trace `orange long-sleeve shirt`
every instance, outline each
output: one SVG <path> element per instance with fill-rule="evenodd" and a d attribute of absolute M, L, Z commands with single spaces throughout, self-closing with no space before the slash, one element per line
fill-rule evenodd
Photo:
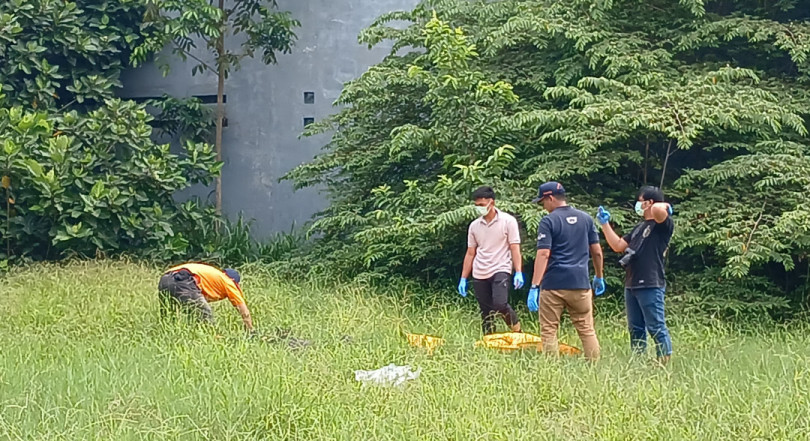
<path fill-rule="evenodd" d="M 171 272 L 186 269 L 192 274 L 205 299 L 210 302 L 218 301 L 227 298 L 235 306 L 245 304 L 244 295 L 240 286 L 236 283 L 222 271 L 209 265 L 198 263 L 187 263 L 170 268 L 167 272 Z"/>

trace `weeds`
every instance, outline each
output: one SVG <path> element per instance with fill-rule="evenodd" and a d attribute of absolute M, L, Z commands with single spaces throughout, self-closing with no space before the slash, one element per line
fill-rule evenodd
<path fill-rule="evenodd" d="M 808 439 L 810 392 L 810 340 L 806 325 L 742 331 L 717 323 L 710 325 L 682 318 L 673 322 L 675 357 L 669 368 L 655 368 L 648 358 L 631 358 L 622 317 L 601 308 L 596 325 L 603 348 L 603 359 L 593 367 L 578 358 L 553 359 L 534 353 L 503 353 L 472 347 L 481 329 L 474 300 L 457 298 L 451 287 L 430 297 L 402 283 L 380 289 L 356 283 L 332 287 L 313 276 L 311 280 L 278 279 L 267 267 L 256 264 L 242 267 L 247 298 L 259 330 L 272 337 L 263 342 L 244 339 L 237 311 L 224 301 L 214 305 L 217 322 L 213 331 L 184 326 L 161 326 L 157 320 L 156 287 L 160 269 L 135 262 L 78 262 L 17 267 L 0 280 L 0 439 L 64 440 L 254 440 L 603 440 Z M 353 378 L 354 369 L 375 369 L 390 363 L 422 367 L 421 379 L 401 389 L 360 388 Z M 441 335 L 447 342 L 430 354 L 408 345 L 401 331 Z M 518 308 L 527 331 L 537 332 L 537 321 L 523 307 Z M 570 323 L 563 324 L 562 342 L 580 345 Z M 292 347 L 293 339 L 311 342 L 303 351 Z"/>

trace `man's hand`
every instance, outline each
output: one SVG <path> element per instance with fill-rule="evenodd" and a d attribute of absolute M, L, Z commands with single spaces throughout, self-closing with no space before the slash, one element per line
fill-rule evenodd
<path fill-rule="evenodd" d="M 467 297 L 467 282 L 466 278 L 461 278 L 458 285 L 457 289 L 459 294 L 463 297 Z"/>
<path fill-rule="evenodd" d="M 606 286 L 604 278 L 594 276 L 592 285 L 595 296 L 599 296 L 603 295 L 606 289 Z"/>
<path fill-rule="evenodd" d="M 670 204 L 665 202 L 657 202 L 652 205 L 651 210 L 654 219 L 656 223 L 663 223 L 672 213 L 672 208 Z"/>
<path fill-rule="evenodd" d="M 524 279 L 522 272 L 516 272 L 513 279 L 513 285 L 515 290 L 522 288 L 525 282 Z"/>
<path fill-rule="evenodd" d="M 611 217 L 611 216 L 610 212 L 606 210 L 603 206 L 599 206 L 597 212 L 596 216 L 597 220 L 600 224 L 600 225 L 604 225 L 608 223 L 610 221 Z"/>
<path fill-rule="evenodd" d="M 254 330 L 250 312 L 245 303 L 236 306 L 236 307 L 240 314 L 242 318 L 246 332 L 247 331 L 249 332 Z"/>
<path fill-rule="evenodd" d="M 534 285 L 530 288 L 527 299 L 527 303 L 528 309 L 532 312 L 537 312 L 539 308 L 538 302 L 539 298 L 539 286 Z"/>

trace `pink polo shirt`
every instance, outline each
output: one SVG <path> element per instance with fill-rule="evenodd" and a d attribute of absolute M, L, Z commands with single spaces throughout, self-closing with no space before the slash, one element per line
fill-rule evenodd
<path fill-rule="evenodd" d="M 520 240 L 517 220 L 509 214 L 496 209 L 496 215 L 490 223 L 486 222 L 482 216 L 471 223 L 468 230 L 468 247 L 476 247 L 476 254 L 473 263 L 472 276 L 476 279 L 487 279 L 500 272 L 512 273 L 513 266 L 510 249 L 510 244 L 519 244 Z"/>

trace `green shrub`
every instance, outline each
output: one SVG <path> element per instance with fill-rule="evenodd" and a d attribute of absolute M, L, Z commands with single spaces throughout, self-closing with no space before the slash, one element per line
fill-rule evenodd
<path fill-rule="evenodd" d="M 683 272 L 674 278 L 675 282 L 670 285 L 668 297 L 673 306 L 682 314 L 694 317 L 701 317 L 750 321 L 750 322 L 763 321 L 768 322 L 775 318 L 782 319 L 791 316 L 790 304 L 786 298 L 773 295 L 780 290 L 766 277 L 754 276 L 743 279 L 724 276 L 719 269 L 714 268 L 698 273 L 690 274 Z"/>
<path fill-rule="evenodd" d="M 181 255 L 188 249 L 188 241 L 175 230 L 175 221 L 180 209 L 172 197 L 174 193 L 195 183 L 208 184 L 221 168 L 210 145 L 188 142 L 183 147 L 182 155 L 170 154 L 168 145 L 157 145 L 151 139 L 150 117 L 142 106 L 129 101 L 107 100 L 102 107 L 85 115 L 73 111 L 55 117 L 42 112 L 26 112 L 21 107 L 0 108 L 0 139 L 4 139 L 0 159 L 0 165 L 6 184 L 8 208 L 0 217 L 5 248 L 0 256 L 5 260 L 14 257 L 57 258 L 72 254 L 92 256 L 100 253 L 147 252 L 157 258 Z"/>
<path fill-rule="evenodd" d="M 0 262 L 29 259 L 56 259 L 72 255 L 136 253 L 159 259 L 174 259 L 192 251 L 188 231 L 182 231 L 185 220 L 196 215 L 206 219 L 198 222 L 213 225 L 218 219 L 198 206 L 177 204 L 172 195 L 195 183 L 208 184 L 217 176 L 221 167 L 212 148 L 204 143 L 209 141 L 213 120 L 198 101 L 175 100 L 168 97 L 148 102 L 159 112 L 156 120 L 149 116 L 142 105 L 116 98 L 121 72 L 129 66 L 134 51 L 146 41 L 160 38 L 158 29 L 144 25 L 148 2 L 91 0 L 87 1 L 14 0 L 0 3 L 0 96 L 0 139 L 0 171 L 3 199 L 0 221 Z M 162 133 L 177 135 L 183 141 L 178 154 L 172 154 L 167 146 L 152 141 L 153 125 Z M 141 60 L 155 54 L 140 47 L 138 56 Z"/>

